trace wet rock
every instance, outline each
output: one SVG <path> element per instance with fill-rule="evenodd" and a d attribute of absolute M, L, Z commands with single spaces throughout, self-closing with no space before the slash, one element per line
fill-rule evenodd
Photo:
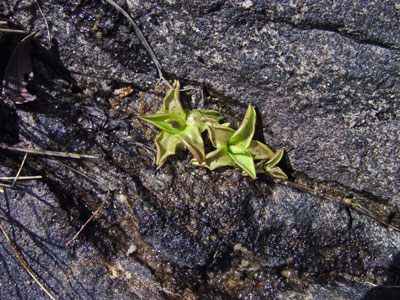
<path fill-rule="evenodd" d="M 55 294 L 64 299 L 290 299 L 367 299 L 396 297 L 398 290 L 387 286 L 398 286 L 400 234 L 340 204 L 280 185 L 263 176 L 254 181 L 229 168 L 222 168 L 211 172 L 190 165 L 188 152 L 180 152 L 159 169 L 154 166 L 153 141 L 157 130 L 137 120 L 135 116 L 157 110 L 166 89 L 155 88 L 158 76 L 153 64 L 126 20 L 105 2 L 48 1 L 41 6 L 50 26 L 52 41 L 47 40 L 46 26 L 35 1 L 2 2 L 1 18 L 11 19 L 24 28 L 41 30 L 33 42 L 32 59 L 35 78 L 27 87 L 38 99 L 34 102 L 15 107 L 5 104 L 0 107 L 1 142 L 22 146 L 96 155 L 97 159 L 50 159 L 44 156 L 28 156 L 22 175 L 42 175 L 43 179 L 15 189 L 5 188 L 1 196 L 1 221 L 32 268 Z M 184 86 L 204 86 L 205 99 L 192 100 L 197 91 L 182 93 L 183 103 L 221 111 L 233 125 L 240 121 L 249 103 L 257 108 L 257 138 L 277 149 L 283 147 L 287 152 L 283 167 L 292 177 L 341 196 L 350 197 L 381 214 L 386 221 L 396 224 L 399 218 L 399 121 L 400 27 L 398 17 L 399 6 L 389 1 L 296 2 L 290 1 L 196 1 L 184 3 L 176 1 L 119 1 L 133 16 L 154 50 L 168 79 L 179 79 Z M 11 299 L 42 298 L 43 294 L 21 267 L 4 239 L 2 243 L 1 294 Z M 8 176 L 15 175 L 23 156 L 12 151 L 0 150 L 1 173 Z M 106 205 L 70 247 L 64 245 L 104 201 Z M 0 33 L 0 42 L 6 53 L 11 53 L 13 35 Z M 131 93 L 122 98 L 113 92 L 129 86 Z M 1 71 L 7 62 L 1 60 Z"/>

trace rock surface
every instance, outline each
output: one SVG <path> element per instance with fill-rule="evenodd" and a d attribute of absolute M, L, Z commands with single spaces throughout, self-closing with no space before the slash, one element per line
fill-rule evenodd
<path fill-rule="evenodd" d="M 45 21 L 34 1 L 6 1 L 0 4 L 0 19 L 12 21 L 24 29 L 40 31 L 33 43 L 32 60 L 35 78 L 27 87 L 38 100 L 18 106 L 2 103 L 0 109 L 0 142 L 13 145 L 96 155 L 96 159 L 65 159 L 29 155 L 21 175 L 42 175 L 44 179 L 2 191 L 0 221 L 31 268 L 58 299 L 399 299 L 400 292 L 400 234 L 337 203 L 275 183 L 262 176 L 254 181 L 231 169 L 219 169 L 212 172 L 191 166 L 189 155 L 184 150 L 158 170 L 154 166 L 153 141 L 156 130 L 139 121 L 135 116 L 157 110 L 166 90 L 157 86 L 157 71 L 126 20 L 105 2 L 49 0 L 41 6 L 49 26 L 52 40 L 48 39 Z M 189 1 L 137 1 L 117 1 L 130 12 L 160 60 L 166 78 L 180 80 L 184 87 L 204 87 L 206 99 L 199 99 L 197 89 L 182 94 L 184 105 L 221 111 L 233 125 L 242 119 L 248 104 L 255 105 L 258 115 L 257 138 L 277 149 L 282 147 L 287 151 L 283 167 L 294 178 L 341 196 L 350 197 L 378 213 L 394 225 L 399 225 L 400 157 L 399 121 L 400 77 L 400 5 L 395 1 L 296 1 Z M 3 299 L 44 299 L 45 295 L 20 265 L 5 238 L 1 241 L 0 294 Z M 24 155 L 14 151 L 0 150 L 1 176 L 15 176 Z M 64 245 L 104 200 L 106 205 L 72 245 Z M 9 56 L 18 39 L 16 34 L 0 33 L 0 47 Z M 130 86 L 134 91 L 125 97 L 116 96 L 113 91 Z M 7 61 L 2 57 L 0 67 L 2 77 Z M 84 173 L 90 180 L 65 165 Z"/>

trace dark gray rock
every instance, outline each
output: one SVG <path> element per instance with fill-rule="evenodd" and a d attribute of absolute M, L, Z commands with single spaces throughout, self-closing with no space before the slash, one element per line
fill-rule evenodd
<path fill-rule="evenodd" d="M 3 189 L 1 205 L 1 222 L 35 272 L 54 294 L 66 299 L 398 299 L 400 234 L 340 204 L 277 184 L 262 175 L 256 181 L 241 176 L 240 172 L 226 168 L 211 172 L 191 166 L 187 152 L 180 152 L 157 171 L 154 165 L 153 140 L 157 131 L 136 119 L 137 115 L 156 110 L 166 90 L 155 88 L 158 76 L 153 64 L 125 19 L 105 2 L 75 2 L 55 0 L 41 6 L 51 28 L 52 42 L 48 40 L 44 21 L 34 1 L 6 1 L 1 4 L 0 18 L 13 20 L 24 28 L 41 30 L 33 44 L 32 60 L 36 78 L 27 87 L 38 100 L 21 106 L 2 104 L 0 114 L 1 142 L 53 150 L 92 154 L 99 158 L 60 161 L 92 177 L 87 178 L 46 157 L 29 156 L 22 175 L 42 174 L 44 179 L 16 189 Z M 184 86 L 205 86 L 206 99 L 198 101 L 183 93 L 183 103 L 188 106 L 198 103 L 206 108 L 221 111 L 232 124 L 239 122 L 248 104 L 255 105 L 258 115 L 256 137 L 276 149 L 283 147 L 287 151 L 283 167 L 293 178 L 340 196 L 353 197 L 363 205 L 379 213 L 387 220 L 399 225 L 400 153 L 399 132 L 400 6 L 394 1 L 270 1 L 240 1 L 126 1 L 119 1 L 133 16 L 155 52 L 168 79 L 179 79 Z M 24 271 L 3 238 L 1 254 L 1 296 L 10 299 L 41 299 L 45 296 Z M 12 151 L 0 150 L 1 174 L 12 176 L 17 170 L 23 156 Z M 71 246 L 63 246 L 105 199 L 107 204 Z M 14 35 L 0 33 L 0 45 L 9 56 L 17 40 Z M 133 93 L 123 98 L 114 95 L 113 90 L 127 86 L 133 87 Z M 2 59 L 0 69 L 3 73 L 7 61 Z"/>

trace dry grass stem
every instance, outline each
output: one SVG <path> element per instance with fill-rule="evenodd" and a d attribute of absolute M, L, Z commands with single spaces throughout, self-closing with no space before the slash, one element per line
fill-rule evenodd
<path fill-rule="evenodd" d="M 67 168 L 76 173 L 82 176 L 92 182 L 93 182 L 102 187 L 107 191 L 109 192 L 111 189 L 111 188 L 103 184 L 97 180 L 76 169 L 61 162 L 56 160 L 51 160 L 54 162 L 62 166 Z"/>
<path fill-rule="evenodd" d="M 0 187 L 13 188 L 11 185 L 7 184 L 0 183 Z"/>
<path fill-rule="evenodd" d="M 28 266 L 22 258 L 18 251 L 9 237 L 5 231 L 1 224 L 0 225 L 0 229 L 3 233 L 11 247 L 13 251 L 17 257 L 19 261 L 20 261 L 24 268 L 32 278 L 40 287 L 51 299 L 56 300 L 37 278 L 34 273 L 30 270 Z"/>
<path fill-rule="evenodd" d="M 73 237 L 72 239 L 71 239 L 65 244 L 66 246 L 73 242 L 79 235 L 83 230 L 91 221 L 101 210 L 105 204 L 108 199 L 110 193 L 108 191 L 107 193 L 107 198 L 103 200 L 103 201 L 101 204 L 92 215 L 84 224 L 79 230 Z"/>
<path fill-rule="evenodd" d="M 173 87 L 169 84 L 169 83 L 164 77 L 162 73 L 161 66 L 154 52 L 141 31 L 135 22 L 127 12 L 120 6 L 115 2 L 112 0 L 106 0 L 106 1 L 122 14 L 129 21 L 133 28 L 138 38 L 146 50 L 153 62 L 154 63 L 159 75 L 160 80 L 162 80 L 165 84 L 171 88 Z"/>
<path fill-rule="evenodd" d="M 95 179 L 90 177 L 84 173 L 75 169 L 75 168 L 69 166 L 59 161 L 55 160 L 52 161 L 64 167 L 65 167 L 91 181 L 102 187 L 106 190 L 107 190 L 107 196 L 106 198 L 87 221 L 81 227 L 77 233 L 73 236 L 73 238 L 68 241 L 65 245 L 68 245 L 74 241 L 79 235 L 83 230 L 91 221 L 101 210 L 104 206 L 110 194 L 111 188 L 107 186 L 106 186 Z"/>
<path fill-rule="evenodd" d="M 51 45 L 51 39 L 52 39 L 50 31 L 49 26 L 47 19 L 42 10 L 40 6 L 38 1 L 36 0 L 35 1 L 38 7 L 39 11 L 41 14 L 45 22 L 46 27 L 48 35 L 48 38 Z"/>
<path fill-rule="evenodd" d="M 54 151 L 38 149 L 21 148 L 15 147 L 10 147 L 5 145 L 1 145 L 1 148 L 8 150 L 27 153 L 32 154 L 40 155 L 55 156 L 61 157 L 78 159 L 83 158 L 88 158 L 93 159 L 97 158 L 97 156 L 84 154 L 71 153 L 58 151 Z"/>
<path fill-rule="evenodd" d="M 16 179 L 19 180 L 29 180 L 40 179 L 44 178 L 40 175 L 35 175 L 37 176 L 20 176 Z M 7 177 L 0 177 L 0 180 L 5 181 L 12 181 L 17 177 L 9 177 L 5 176 Z"/>
<path fill-rule="evenodd" d="M 11 185 L 12 186 L 14 186 L 17 181 L 19 177 L 23 167 L 27 158 L 28 154 L 29 153 L 25 153 L 23 160 L 15 177 Z"/>
<path fill-rule="evenodd" d="M 4 28 L 0 28 L 0 32 L 11 33 L 25 34 L 25 35 L 29 34 L 29 32 L 24 30 L 10 29 Z"/>
<path fill-rule="evenodd" d="M 377 221 L 383 225 L 388 227 L 396 231 L 400 232 L 400 228 L 398 228 L 384 221 L 381 217 L 376 215 L 376 214 L 360 205 L 352 202 L 351 199 L 345 198 L 339 198 L 313 189 L 305 185 L 289 181 L 285 181 L 277 180 L 278 183 L 294 187 L 299 190 L 304 191 L 309 193 L 326 199 L 335 201 L 340 202 L 352 208 L 358 212 L 371 218 Z"/>

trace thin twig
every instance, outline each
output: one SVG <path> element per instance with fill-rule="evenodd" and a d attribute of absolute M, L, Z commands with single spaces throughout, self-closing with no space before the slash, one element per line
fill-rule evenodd
<path fill-rule="evenodd" d="M 51 39 L 52 39 L 50 31 L 49 26 L 47 19 L 42 10 L 39 4 L 38 0 L 35 0 L 36 3 L 38 7 L 39 11 L 41 14 L 45 22 L 45 25 L 47 29 L 48 37 L 48 38 L 51 45 Z"/>
<path fill-rule="evenodd" d="M 392 289 L 396 289 L 400 288 L 400 286 L 388 285 L 378 285 L 369 281 L 368 281 L 365 283 L 373 287 L 386 288 Z"/>
<path fill-rule="evenodd" d="M 25 269 L 32 278 L 40 287 L 51 299 L 55 300 L 55 299 L 50 293 L 42 284 L 37 278 L 34 274 L 29 268 L 28 266 L 22 258 L 11 240 L 5 231 L 2 225 L 0 223 L 0 230 L 2 231 L 11 247 L 18 259 L 21 263 Z"/>
<path fill-rule="evenodd" d="M 18 190 L 22 187 L 26 187 L 31 186 L 31 185 L 27 183 L 23 183 L 21 182 L 19 183 L 18 184 L 18 185 L 13 186 L 9 184 L 5 183 L 1 183 L 0 186 L 1 186 L 13 189 Z"/>
<path fill-rule="evenodd" d="M 154 153 L 156 153 L 156 149 L 155 151 L 154 149 L 150 147 L 145 145 L 145 144 L 138 142 L 133 142 L 132 144 L 144 149 L 145 150 L 153 154 Z"/>
<path fill-rule="evenodd" d="M 111 189 L 111 188 L 103 184 L 97 180 L 76 169 L 61 162 L 56 160 L 51 160 L 54 162 L 69 169 L 74 172 L 84 177 L 90 181 L 91 181 L 97 184 L 102 187 L 107 191 L 110 191 Z"/>
<path fill-rule="evenodd" d="M 8 184 L 6 184 L 0 183 L 1 188 L 2 187 L 12 188 L 14 187 Z"/>
<path fill-rule="evenodd" d="M 25 153 L 23 160 L 15 177 L 11 185 L 13 187 L 18 179 L 22 170 L 23 167 L 27 158 L 28 154 L 29 153 Z"/>
<path fill-rule="evenodd" d="M 75 240 L 83 230 L 91 221 L 100 211 L 103 207 L 108 199 L 110 193 L 108 190 L 106 200 L 105 198 L 101 204 L 92 215 L 84 224 L 79 230 L 73 237 L 73 238 L 68 241 L 65 245 L 67 246 Z"/>
<path fill-rule="evenodd" d="M 84 173 L 77 170 L 76 169 L 56 160 L 52 161 L 63 166 L 69 169 L 74 172 L 75 172 L 89 180 L 97 184 L 107 190 L 107 197 L 105 198 L 101 204 L 87 221 L 81 227 L 77 233 L 73 236 L 73 238 L 68 241 L 65 245 L 68 245 L 74 241 L 89 223 L 101 210 L 107 201 L 110 194 L 111 188 L 107 186 L 106 186 L 95 179 L 90 177 Z"/>
<path fill-rule="evenodd" d="M 0 28 L 0 32 L 11 33 L 26 34 L 24 35 L 29 34 L 29 32 L 24 30 L 10 29 L 4 28 Z"/>
<path fill-rule="evenodd" d="M 157 163 L 156 162 L 156 156 L 154 154 L 157 152 L 154 149 L 147 146 L 141 143 L 137 142 L 133 142 L 133 144 L 139 147 L 140 147 L 145 150 L 152 155 L 153 164 Z"/>
<path fill-rule="evenodd" d="M 154 52 L 141 31 L 135 22 L 125 10 L 120 6 L 112 0 L 104 0 L 107 2 L 124 15 L 125 19 L 126 17 L 134 29 L 135 32 L 137 36 L 149 55 L 156 67 L 160 78 L 170 86 L 168 82 L 164 77 L 162 73 L 161 66 Z"/>
<path fill-rule="evenodd" d="M 97 156 L 84 154 L 71 153 L 56 151 L 45 150 L 39 149 L 33 149 L 25 148 L 11 147 L 4 145 L 0 145 L 0 147 L 4 149 L 9 150 L 27 153 L 32 154 L 40 155 L 55 156 L 69 158 L 73 158 L 77 159 L 84 158 L 88 158 L 93 159 L 97 158 Z"/>
<path fill-rule="evenodd" d="M 326 199 L 335 201 L 343 203 L 357 211 L 362 214 L 367 216 L 396 231 L 400 232 L 400 228 L 398 228 L 386 222 L 380 217 L 371 211 L 364 207 L 351 201 L 351 199 L 347 198 L 340 198 L 318 191 L 313 189 L 305 185 L 286 180 L 276 180 L 279 184 L 288 185 L 294 187 L 299 190 L 307 192 Z"/>
<path fill-rule="evenodd" d="M 352 207 L 359 212 L 372 218 L 384 225 L 396 231 L 400 232 L 400 229 L 386 222 L 380 217 L 376 215 L 376 214 L 364 207 L 354 203 L 352 203 Z"/>
<path fill-rule="evenodd" d="M 17 180 L 27 180 L 40 179 L 44 178 L 40 175 L 35 175 L 37 176 L 18 176 Z M 0 180 L 7 181 L 11 181 L 15 179 L 17 177 L 0 177 Z"/>

